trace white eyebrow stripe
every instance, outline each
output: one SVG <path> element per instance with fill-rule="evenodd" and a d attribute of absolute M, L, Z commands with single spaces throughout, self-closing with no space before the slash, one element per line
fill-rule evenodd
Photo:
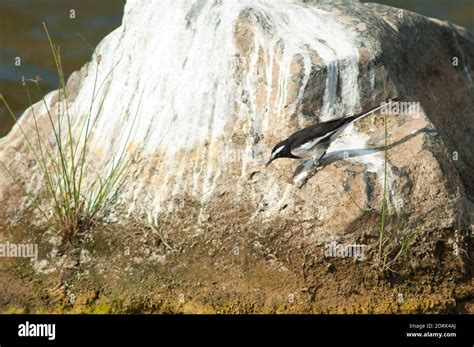
<path fill-rule="evenodd" d="M 281 150 L 282 151 L 285 146 L 286 145 L 283 145 L 281 146 L 275 150 L 274 154 L 278 154 Z"/>

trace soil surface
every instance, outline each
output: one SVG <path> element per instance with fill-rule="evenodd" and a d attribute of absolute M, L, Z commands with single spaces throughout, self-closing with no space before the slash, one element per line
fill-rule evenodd
<path fill-rule="evenodd" d="M 226 230 L 197 233 L 195 226 L 186 225 L 185 216 L 175 216 L 183 219 L 183 224 L 164 223 L 154 230 L 144 221 L 128 221 L 125 225 L 117 223 L 100 223 L 85 233 L 67 241 L 56 235 L 41 228 L 33 228 L 26 223 L 7 225 L 3 221 L 0 227 L 3 242 L 38 243 L 39 256 L 36 262 L 23 258 L 0 258 L 0 311 L 6 313 L 259 313 L 474 313 L 473 258 L 471 243 L 470 269 L 444 271 L 448 258 L 439 263 L 439 268 L 417 266 L 415 271 L 406 259 L 394 265 L 393 271 L 381 271 L 374 258 L 376 243 L 376 228 L 368 233 L 366 242 L 370 245 L 363 262 L 350 258 L 326 258 L 322 247 L 289 247 L 292 231 L 278 229 L 278 225 L 265 226 L 257 233 L 242 226 L 241 232 L 224 237 Z M 196 233 L 194 237 L 182 237 L 190 233 Z M 178 230 L 169 225 L 181 225 Z"/>

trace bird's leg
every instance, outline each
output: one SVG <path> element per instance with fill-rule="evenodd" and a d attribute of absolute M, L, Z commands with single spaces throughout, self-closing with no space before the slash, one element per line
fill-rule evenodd
<path fill-rule="evenodd" d="M 295 171 L 292 180 L 293 178 L 293 183 L 295 184 L 301 189 L 308 181 L 310 179 L 316 174 L 318 165 L 319 165 L 319 161 L 315 161 L 314 159 L 309 159 L 300 164 Z"/>
<path fill-rule="evenodd" d="M 293 176 L 293 182 L 297 185 L 299 189 L 303 188 L 310 179 L 317 173 L 321 158 L 323 158 L 326 153 L 326 149 L 322 154 L 318 156 L 308 160 L 298 166 Z"/>
<path fill-rule="evenodd" d="M 315 176 L 318 170 L 316 165 L 311 171 L 309 171 L 307 175 L 303 178 L 298 186 L 299 189 L 303 188 L 310 179 L 314 176 Z"/>

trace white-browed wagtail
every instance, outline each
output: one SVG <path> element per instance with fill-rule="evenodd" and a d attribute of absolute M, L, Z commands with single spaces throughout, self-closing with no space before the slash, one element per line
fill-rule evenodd
<path fill-rule="evenodd" d="M 267 166 L 274 160 L 280 158 L 303 159 L 313 159 L 316 164 L 322 159 L 331 143 L 337 138 L 348 125 L 357 120 L 361 119 L 382 108 L 386 107 L 393 102 L 399 101 L 398 97 L 390 99 L 388 102 L 358 114 L 319 123 L 309 126 L 294 133 L 286 139 L 280 142 L 273 148 L 270 159 L 265 166 Z"/>

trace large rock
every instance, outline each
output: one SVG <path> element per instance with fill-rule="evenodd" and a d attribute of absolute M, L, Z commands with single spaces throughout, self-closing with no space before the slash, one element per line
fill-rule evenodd
<path fill-rule="evenodd" d="M 387 6 L 351 2 L 251 1 L 230 2 L 201 0 L 193 2 L 159 1 L 127 1 L 123 24 L 98 45 L 96 58 L 70 77 L 67 87 L 77 129 L 88 115 L 97 65 L 103 86 L 98 92 L 92 113 L 99 113 L 89 151 L 90 177 L 105 170 L 132 128 L 131 152 L 141 147 L 140 156 L 131 166 L 131 180 L 122 188 L 115 212 L 123 223 L 150 213 L 161 221 L 168 237 L 184 249 L 198 239 L 198 258 L 222 270 L 222 263 L 212 261 L 219 251 L 224 260 L 237 245 L 247 254 L 245 264 L 225 265 L 241 270 L 240 280 L 250 288 L 260 280 L 265 293 L 273 286 L 284 287 L 291 282 L 313 289 L 307 267 L 324 282 L 322 247 L 332 242 L 369 244 L 369 259 L 375 260 L 384 185 L 384 121 L 379 112 L 348 128 L 329 151 L 321 169 L 301 189 L 291 180 L 298 162 L 280 159 L 266 169 L 264 165 L 274 144 L 306 125 L 358 112 L 397 94 L 412 107 L 409 112 L 388 112 L 387 230 L 410 241 L 410 246 L 399 266 L 412 274 L 427 268 L 465 271 L 469 232 L 468 198 L 474 196 L 474 154 L 472 141 L 474 123 L 472 75 L 474 60 L 474 37 L 463 28 Z M 5 161 L 32 192 L 42 191 L 41 177 L 30 160 L 15 161 L 15 153 L 22 152 L 22 158 L 32 158 L 17 126 L 0 143 L 0 160 Z M 0 177 L 5 217 L 11 220 L 26 200 L 5 174 Z M 318 309 L 340 307 L 333 303 L 324 303 L 338 281 L 329 283 L 327 294 L 312 294 L 310 300 L 322 302 Z M 44 136 L 50 136 L 44 106 L 36 104 Z M 27 132 L 33 133 L 31 110 L 26 111 L 21 121 Z M 46 99 L 53 114 L 57 111 L 58 92 L 51 92 Z M 184 265 L 184 280 L 195 269 L 184 254 Z M 262 281 L 265 272 L 287 274 L 273 277 Z M 261 271 L 258 275 L 248 268 L 248 259 Z M 223 274 L 219 281 L 228 282 L 235 274 Z M 357 278 L 358 270 L 348 275 Z M 373 265 L 369 260 L 360 267 Z M 186 224 L 183 233 L 176 231 Z"/>

